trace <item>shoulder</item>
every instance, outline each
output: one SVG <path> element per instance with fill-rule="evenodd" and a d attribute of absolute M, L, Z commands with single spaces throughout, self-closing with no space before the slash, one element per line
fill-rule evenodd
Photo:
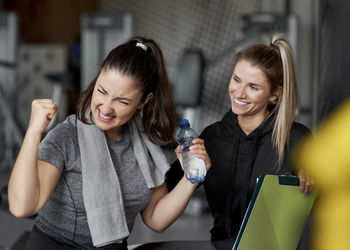
<path fill-rule="evenodd" d="M 218 130 L 222 125 L 220 121 L 218 121 L 214 123 L 209 125 L 203 129 L 202 134 L 206 134 L 210 133 L 209 134 L 213 132 L 214 131 Z"/>
<path fill-rule="evenodd" d="M 76 128 L 77 120 L 77 119 L 76 115 L 72 114 L 74 115 L 69 115 L 66 119 L 66 120 L 61 123 L 62 126 L 68 129 L 68 128 L 72 129 Z"/>
<path fill-rule="evenodd" d="M 49 163 L 54 166 L 61 171 L 63 171 L 65 167 L 70 168 L 67 166 L 76 166 L 69 163 L 74 162 L 75 164 L 80 156 L 79 151 L 78 140 L 77 135 L 75 114 L 70 116 L 68 116 L 66 120 L 58 124 L 46 134 L 40 144 L 38 155 L 38 159 Z"/>
<path fill-rule="evenodd" d="M 204 140 L 204 144 L 207 151 L 212 161 L 213 162 L 220 161 L 220 159 L 226 159 L 228 154 L 232 153 L 232 148 L 234 145 L 233 141 L 234 141 L 235 136 L 234 132 L 229 130 L 221 120 L 212 124 L 205 128 L 200 136 Z"/>
<path fill-rule="evenodd" d="M 223 125 L 222 121 L 218 121 L 206 127 L 202 132 L 200 136 L 203 139 L 210 138 L 214 136 L 215 137 L 222 135 L 225 133 L 224 125 Z"/>
<path fill-rule="evenodd" d="M 74 115 L 70 115 L 62 122 L 58 124 L 52 129 L 48 132 L 44 139 L 46 139 L 44 141 L 50 140 L 51 141 L 58 141 L 56 140 L 62 141 L 60 140 L 65 141 L 72 140 L 77 135 L 76 124 L 76 116 Z"/>
<path fill-rule="evenodd" d="M 294 122 L 292 126 L 291 132 L 291 136 L 296 137 L 302 137 L 306 135 L 311 134 L 311 130 L 306 126 L 305 125 L 298 122 Z"/>
<path fill-rule="evenodd" d="M 310 129 L 306 126 L 300 123 L 296 122 L 294 122 L 291 129 L 290 138 L 291 144 L 294 145 L 298 143 L 302 140 L 309 136 L 312 136 L 312 133 Z"/>
<path fill-rule="evenodd" d="M 56 132 L 56 133 L 59 132 L 64 132 L 64 131 L 69 133 L 70 132 L 74 133 L 75 130 L 76 132 L 76 119 L 77 119 L 75 115 L 69 115 L 64 121 L 56 125 L 56 127 L 52 130 Z"/>

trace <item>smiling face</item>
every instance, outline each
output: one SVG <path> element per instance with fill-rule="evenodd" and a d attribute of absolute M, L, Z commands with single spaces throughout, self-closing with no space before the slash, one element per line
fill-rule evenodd
<path fill-rule="evenodd" d="M 91 103 L 91 110 L 96 126 L 105 132 L 106 135 L 113 139 L 120 140 L 122 135 L 122 127 L 134 114 L 137 110 L 142 108 L 153 96 L 152 92 L 149 94 L 144 102 L 141 101 L 143 93 L 140 89 L 136 87 L 133 77 L 122 75 L 114 70 L 102 70 L 97 79 L 92 96 Z"/>
<path fill-rule="evenodd" d="M 280 90 L 271 91 L 271 86 L 264 72 L 258 67 L 252 65 L 249 61 L 242 59 L 236 63 L 229 86 L 229 96 L 230 96 L 232 112 L 238 115 L 238 119 L 242 121 L 244 119 L 254 120 L 257 125 L 261 123 L 265 119 L 269 112 L 267 108 L 268 103 L 276 99 Z"/>

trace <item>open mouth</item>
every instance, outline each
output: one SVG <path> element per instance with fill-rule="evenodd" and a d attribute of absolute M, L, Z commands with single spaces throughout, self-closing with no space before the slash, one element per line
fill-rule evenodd
<path fill-rule="evenodd" d="M 240 106 L 244 106 L 248 104 L 248 103 L 240 101 L 235 98 L 234 97 L 234 101 L 236 105 Z"/>
<path fill-rule="evenodd" d="M 116 117 L 114 116 L 106 115 L 104 114 L 99 110 L 98 111 L 98 117 L 101 121 L 105 122 L 109 122 L 111 121 Z"/>

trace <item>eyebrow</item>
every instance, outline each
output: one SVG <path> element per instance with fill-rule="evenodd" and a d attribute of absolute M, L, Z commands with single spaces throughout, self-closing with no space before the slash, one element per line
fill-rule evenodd
<path fill-rule="evenodd" d="M 231 75 L 234 77 L 240 78 L 234 73 Z"/>
<path fill-rule="evenodd" d="M 115 100 L 126 101 L 131 101 L 131 99 L 124 97 L 118 97 L 114 99 L 117 99 Z M 108 93 L 99 83 L 98 85 L 102 90 L 103 92 L 107 94 Z"/>
<path fill-rule="evenodd" d="M 255 85 L 259 87 L 262 87 L 262 85 L 258 83 L 254 82 L 247 82 L 250 84 Z M 242 79 L 240 77 L 233 73 L 232 75 L 240 80 Z"/>

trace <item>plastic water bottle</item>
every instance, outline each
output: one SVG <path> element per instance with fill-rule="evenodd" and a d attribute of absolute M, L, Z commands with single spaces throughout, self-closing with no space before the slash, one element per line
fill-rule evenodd
<path fill-rule="evenodd" d="M 204 182 L 206 174 L 206 169 L 205 164 L 203 160 L 198 158 L 194 155 L 189 152 L 189 148 L 192 144 L 192 139 L 198 138 L 198 134 L 191 128 L 188 120 L 183 118 L 180 122 L 180 130 L 178 135 L 177 140 L 181 147 L 183 166 L 186 178 L 192 183 L 199 181 Z"/>

